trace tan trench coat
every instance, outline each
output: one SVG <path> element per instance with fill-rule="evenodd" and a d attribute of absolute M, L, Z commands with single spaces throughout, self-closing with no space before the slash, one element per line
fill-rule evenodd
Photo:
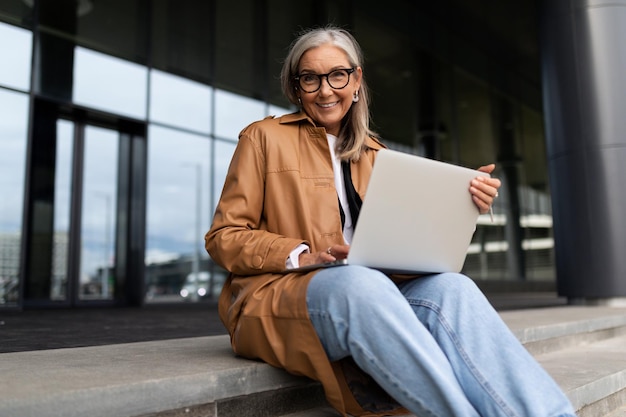
<path fill-rule="evenodd" d="M 205 238 L 207 251 L 216 262 L 231 272 L 219 299 L 219 314 L 229 333 L 234 353 L 247 358 L 259 359 L 293 373 L 321 381 L 330 404 L 345 415 L 370 416 L 407 413 L 392 401 L 385 403 L 385 412 L 374 411 L 378 406 L 367 406 L 368 411 L 355 399 L 354 386 L 362 386 L 362 379 L 348 387 L 347 374 L 354 375 L 353 368 L 339 362 L 330 363 L 309 319 L 306 304 L 307 286 L 314 273 L 279 273 L 284 269 L 289 253 L 302 242 L 309 245 L 312 252 L 324 250 L 334 244 L 343 244 L 342 228 L 332 165 L 325 129 L 316 127 L 303 112 L 277 118 L 266 118 L 243 129 L 233 157 L 211 228 Z M 363 199 L 377 151 L 385 146 L 370 137 L 363 155 L 358 162 L 351 164 L 351 175 L 356 190 Z M 370 391 L 366 389 L 355 397 L 371 400 Z"/>

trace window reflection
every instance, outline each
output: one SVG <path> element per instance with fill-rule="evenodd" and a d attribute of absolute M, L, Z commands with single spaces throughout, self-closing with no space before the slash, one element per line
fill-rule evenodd
<path fill-rule="evenodd" d="M 225 91 L 217 89 L 215 92 L 215 135 L 222 138 L 233 139 L 237 139 L 240 131 L 247 125 L 254 121 L 261 119 L 265 116 L 265 105 L 263 102 Z"/>
<path fill-rule="evenodd" d="M 496 151 L 494 147 L 497 139 L 494 135 L 494 123 L 497 122 L 492 111 L 490 91 L 487 85 L 483 82 L 473 78 L 458 69 L 455 73 L 454 84 L 456 95 L 456 110 L 459 153 L 459 163 L 465 166 L 476 167 L 483 165 L 485 161 L 496 161 Z"/>
<path fill-rule="evenodd" d="M 156 70 L 151 70 L 150 109 L 150 121 L 158 122 L 197 131 L 203 133 L 210 133 L 211 127 L 210 123 L 211 107 L 211 88 L 202 84 Z"/>
<path fill-rule="evenodd" d="M 0 131 L 2 135 L 0 142 L 0 285 L 0 305 L 11 305 L 17 302 L 18 295 L 20 255 L 24 185 L 24 178 L 26 151 L 28 96 L 23 94 L 0 89 Z"/>
<path fill-rule="evenodd" d="M 214 193 L 212 201 L 213 206 L 211 211 L 214 212 L 221 194 L 228 169 L 236 146 L 235 142 L 217 140 L 215 144 L 215 150 L 214 183 L 213 185 Z"/>
<path fill-rule="evenodd" d="M 115 113 L 142 119 L 146 119 L 147 98 L 147 68 L 142 66 L 107 55 L 80 47 L 75 48 L 73 99 L 76 103 Z"/>
<path fill-rule="evenodd" d="M 115 226 L 116 222 L 119 134 L 115 131 L 91 126 L 87 126 L 85 136 L 81 233 L 80 299 L 112 299 L 115 281 L 114 268 Z"/>
<path fill-rule="evenodd" d="M 295 111 L 295 108 L 293 108 L 289 109 L 277 106 L 272 105 L 268 105 L 268 115 L 273 115 L 271 116 L 279 117 L 286 114 L 291 113 Z"/>
<path fill-rule="evenodd" d="M 22 90 L 28 90 L 30 85 L 32 40 L 32 32 L 0 22 L 0 51 L 2 51 L 2 63 L 0 66 L 0 84 L 10 87 Z"/>
<path fill-rule="evenodd" d="M 51 284 L 51 292 L 50 296 L 52 300 L 65 300 L 67 296 L 68 251 L 70 228 L 71 181 L 72 169 L 74 124 L 65 120 L 58 120 L 57 125 L 57 136 L 55 166 L 54 209 Z"/>
<path fill-rule="evenodd" d="M 204 245 L 203 235 L 208 229 L 212 214 L 209 210 L 209 182 L 210 143 L 209 138 L 151 125 L 148 136 L 148 184 L 146 256 L 146 284 L 147 290 L 146 301 L 176 300 L 192 295 L 191 299 L 196 299 L 203 294 L 188 289 L 202 281 L 210 282 L 207 275 L 211 269 Z M 222 285 L 223 275 L 221 280 L 215 279 L 213 285 Z M 211 289 L 203 287 L 204 295 L 210 294 Z M 181 293 L 187 284 L 186 296 Z"/>
<path fill-rule="evenodd" d="M 525 265 L 527 274 L 526 278 L 530 280 L 549 280 L 556 275 L 554 257 L 554 246 L 552 212 L 551 201 L 547 183 L 546 169 L 548 165 L 545 144 L 543 138 L 544 127 L 540 113 L 526 106 L 521 105 L 521 130 L 520 135 L 523 141 L 522 151 L 523 169 L 526 184 L 520 186 L 521 225 L 524 229 L 524 236 L 523 247 L 525 251 Z"/>

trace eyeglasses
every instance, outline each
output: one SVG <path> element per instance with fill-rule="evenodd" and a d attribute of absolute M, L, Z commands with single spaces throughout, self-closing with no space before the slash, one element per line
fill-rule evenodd
<path fill-rule="evenodd" d="M 317 74 L 311 73 L 301 74 L 294 77 L 294 80 L 298 82 L 300 87 L 304 92 L 311 93 L 318 91 L 320 89 L 322 80 L 325 77 L 330 87 L 334 89 L 343 89 L 349 84 L 350 76 L 357 68 L 349 68 L 347 69 L 338 69 L 326 74 Z"/>

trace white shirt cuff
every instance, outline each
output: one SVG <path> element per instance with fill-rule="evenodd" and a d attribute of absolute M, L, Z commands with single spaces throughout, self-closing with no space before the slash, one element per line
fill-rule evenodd
<path fill-rule="evenodd" d="M 300 244 L 292 251 L 287 259 L 286 264 L 286 269 L 299 268 L 299 255 L 302 253 L 310 253 L 310 248 L 304 244 Z"/>

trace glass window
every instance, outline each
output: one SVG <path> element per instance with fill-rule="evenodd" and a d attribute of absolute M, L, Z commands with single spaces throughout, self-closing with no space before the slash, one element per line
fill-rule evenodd
<path fill-rule="evenodd" d="M 119 132 L 91 126 L 87 126 L 85 133 L 81 232 L 80 299 L 112 299 L 114 292 L 114 267 L 115 229 L 117 213 L 117 193 L 119 138 Z"/>
<path fill-rule="evenodd" d="M 455 99 L 456 131 L 459 149 L 459 161 L 452 161 L 468 167 L 476 168 L 487 163 L 496 162 L 497 157 L 495 149 L 494 126 L 495 121 L 492 116 L 490 89 L 484 82 L 478 80 L 461 70 L 456 70 L 454 74 L 454 86 L 456 95 Z"/>
<path fill-rule="evenodd" d="M 228 169 L 237 144 L 235 142 L 216 140 L 215 145 L 214 177 L 213 189 L 214 193 L 212 201 L 213 204 L 211 212 L 214 212 L 221 194 Z"/>
<path fill-rule="evenodd" d="M 147 69 L 142 66 L 97 52 L 80 47 L 76 47 L 75 52 L 73 94 L 73 99 L 76 103 L 115 113 L 142 119 L 146 118 Z"/>
<path fill-rule="evenodd" d="M 151 87 L 150 94 L 150 120 L 208 134 L 211 130 L 211 87 L 193 81 L 156 70 L 152 70 L 150 83 Z"/>
<path fill-rule="evenodd" d="M 457 160 L 453 162 L 469 167 L 476 168 L 491 162 L 497 163 L 495 148 L 494 130 L 496 121 L 493 116 L 491 106 L 490 89 L 485 83 L 471 76 L 463 70 L 456 68 L 451 71 L 454 95 L 451 104 L 455 122 L 453 132 L 457 153 Z M 499 191 L 500 196 L 494 209 L 495 215 L 493 224 L 488 215 L 479 216 L 478 223 L 464 268 L 464 272 L 475 279 L 502 279 L 509 274 L 507 251 L 509 247 L 506 230 L 507 217 L 505 213 L 510 210 L 504 208 L 503 204 L 508 200 L 506 186 Z M 501 177 L 501 173 L 495 173 L 496 176 Z"/>
<path fill-rule="evenodd" d="M 265 103 L 222 90 L 216 89 L 215 94 L 215 136 L 228 139 L 237 139 L 239 134 L 242 129 L 252 122 L 262 119 L 265 115 Z"/>
<path fill-rule="evenodd" d="M 270 105 L 268 108 L 268 115 L 279 117 L 283 115 L 291 113 L 295 111 L 295 108 L 286 108 Z"/>
<path fill-rule="evenodd" d="M 0 85 L 2 85 L 26 91 L 29 90 L 31 69 L 32 33 L 30 31 L 0 22 L 0 51 L 2 51 L 2 63 L 0 66 Z"/>
<path fill-rule="evenodd" d="M 71 212 L 71 204 L 73 153 L 74 123 L 64 120 L 57 120 L 57 135 L 55 167 L 54 206 L 53 233 L 51 285 L 50 299 L 55 300 L 65 300 L 67 296 L 68 252 L 69 244 Z"/>
<path fill-rule="evenodd" d="M 182 300 L 181 292 L 189 275 L 197 267 L 200 273 L 209 271 L 208 256 L 204 248 L 204 235 L 209 228 L 212 213 L 209 209 L 210 170 L 209 165 L 211 152 L 209 138 L 151 125 L 148 134 L 148 163 L 146 263 L 146 301 L 157 301 L 165 299 Z"/>
<path fill-rule="evenodd" d="M 436 148 L 435 154 L 439 159 L 449 161 L 458 161 L 458 150 L 455 132 L 456 111 L 455 107 L 456 99 L 454 95 L 454 89 L 452 73 L 454 71 L 451 65 L 441 60 L 436 57 L 432 57 L 432 66 L 434 70 L 431 78 L 434 104 L 434 118 L 435 124 L 431 125 L 433 136 L 436 140 L 435 144 Z"/>
<path fill-rule="evenodd" d="M 17 304 L 18 299 L 20 254 L 24 189 L 24 179 L 26 152 L 28 112 L 28 95 L 0 89 L 0 131 L 2 135 L 0 142 L 0 197 L 0 251 L 0 306 Z"/>
<path fill-rule="evenodd" d="M 523 144 L 522 149 L 521 167 L 522 177 L 525 184 L 520 187 L 521 226 L 524 230 L 524 239 L 522 243 L 525 254 L 526 278 L 530 280 L 553 280 L 556 275 L 554 259 L 554 246 L 552 210 L 548 184 L 547 161 L 543 122 L 541 114 L 527 106 L 521 105 L 521 132 Z"/>
<path fill-rule="evenodd" d="M 363 67 L 364 77 L 367 81 L 371 91 L 371 107 L 373 127 L 382 137 L 385 142 L 394 142 L 408 146 L 416 146 L 417 128 L 416 118 L 417 112 L 417 71 L 415 59 L 415 49 L 409 40 L 401 35 L 392 28 L 364 14 L 357 14 L 355 21 L 356 36 L 364 51 L 365 63 Z"/>
<path fill-rule="evenodd" d="M 548 164 L 544 134 L 544 127 L 541 113 L 525 105 L 520 105 L 521 109 L 521 133 L 523 145 L 521 147 L 522 159 L 524 166 L 524 170 L 528 185 L 541 192 L 548 193 L 548 174 L 547 170 Z"/>

